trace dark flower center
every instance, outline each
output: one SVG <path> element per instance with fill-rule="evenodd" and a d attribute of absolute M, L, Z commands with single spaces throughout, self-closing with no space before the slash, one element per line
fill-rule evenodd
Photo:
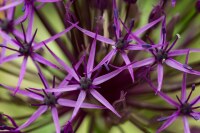
<path fill-rule="evenodd" d="M 49 106 L 57 104 L 57 100 L 55 96 L 53 94 L 49 93 L 50 94 L 45 95 L 44 99 L 44 103 Z"/>
<path fill-rule="evenodd" d="M 85 90 L 89 89 L 92 83 L 92 82 L 90 78 L 82 77 L 80 81 L 80 87 Z"/>
<path fill-rule="evenodd" d="M 180 108 L 180 112 L 184 115 L 188 115 L 192 112 L 192 108 L 190 104 L 186 103 L 185 103 L 181 105 Z"/>
<path fill-rule="evenodd" d="M 119 38 L 115 45 L 116 48 L 119 49 L 123 49 L 128 43 L 128 41 L 123 39 L 124 38 Z"/>
<path fill-rule="evenodd" d="M 166 51 L 162 50 L 158 50 L 156 57 L 158 62 L 164 63 L 165 61 L 168 57 L 168 55 Z"/>
<path fill-rule="evenodd" d="M 34 1 L 35 0 L 25 0 L 25 4 L 32 4 Z"/>
<path fill-rule="evenodd" d="M 19 52 L 23 55 L 30 55 L 32 51 L 31 45 L 29 44 L 24 44 L 26 45 L 22 45 L 24 46 L 19 48 Z"/>
<path fill-rule="evenodd" d="M 13 28 L 13 21 L 7 20 L 9 19 L 3 19 L 5 20 L 0 20 L 0 26 L 1 30 L 5 31 L 7 33 L 12 32 Z"/>

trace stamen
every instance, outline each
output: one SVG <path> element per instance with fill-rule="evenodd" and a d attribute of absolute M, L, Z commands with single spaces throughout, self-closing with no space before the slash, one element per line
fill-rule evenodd
<path fill-rule="evenodd" d="M 37 33 L 37 29 L 36 29 L 34 34 L 30 42 L 28 43 L 32 46 L 34 40 Z"/>
<path fill-rule="evenodd" d="M 195 89 L 195 84 L 192 84 L 192 88 L 188 97 L 186 101 L 184 102 L 187 103 L 190 98 L 192 94 Z"/>
<path fill-rule="evenodd" d="M 176 96 L 176 97 L 180 104 L 183 105 L 182 101 L 181 101 L 177 95 Z"/>
<path fill-rule="evenodd" d="M 17 50 L 6 46 L 0 45 L 0 47 L 8 49 L 13 51 L 20 52 Z"/>
<path fill-rule="evenodd" d="M 38 74 L 45 88 L 48 88 L 48 85 L 47 87 L 43 78 L 43 74 L 42 76 L 39 72 Z"/>
<path fill-rule="evenodd" d="M 168 52 L 173 48 L 179 38 L 181 38 L 179 34 L 176 34 L 176 38 L 170 47 L 167 51 Z"/>

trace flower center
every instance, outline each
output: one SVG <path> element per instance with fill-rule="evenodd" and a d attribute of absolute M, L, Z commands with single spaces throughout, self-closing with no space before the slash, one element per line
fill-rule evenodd
<path fill-rule="evenodd" d="M 25 0 L 25 4 L 32 4 L 34 1 L 35 0 Z"/>
<path fill-rule="evenodd" d="M 29 44 L 24 44 L 26 45 L 22 45 L 24 46 L 19 48 L 19 52 L 23 55 L 30 55 L 32 51 L 31 49 L 31 45 Z"/>
<path fill-rule="evenodd" d="M 85 90 L 90 88 L 90 87 L 92 83 L 91 79 L 90 78 L 82 77 L 80 81 L 80 87 Z"/>
<path fill-rule="evenodd" d="M 49 106 L 57 104 L 57 100 L 55 96 L 53 94 L 49 93 L 50 94 L 45 95 L 44 99 L 44 103 Z"/>
<path fill-rule="evenodd" d="M 159 50 L 157 53 L 156 57 L 158 62 L 164 63 L 165 61 L 168 57 L 168 56 L 166 52 L 162 50 Z"/>
<path fill-rule="evenodd" d="M 192 107 L 189 105 L 191 104 L 185 103 L 181 105 L 180 108 L 180 112 L 185 115 L 187 115 L 191 113 L 192 111 Z"/>
<path fill-rule="evenodd" d="M 11 32 L 13 29 L 13 22 L 8 20 L 9 19 L 3 19 L 5 20 L 0 20 L 0 28 L 7 33 Z"/>
<path fill-rule="evenodd" d="M 119 38 L 115 45 L 116 48 L 119 49 L 123 49 L 128 43 L 129 42 L 123 39 L 124 38 Z"/>

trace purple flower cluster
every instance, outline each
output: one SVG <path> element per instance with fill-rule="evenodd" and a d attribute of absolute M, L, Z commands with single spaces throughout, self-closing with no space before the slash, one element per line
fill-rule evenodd
<path fill-rule="evenodd" d="M 200 72 L 188 65 L 189 54 L 194 52 L 199 53 L 200 49 L 196 48 L 188 48 L 174 49 L 181 36 L 178 33 L 171 41 L 167 38 L 170 34 L 167 23 L 168 16 L 165 12 L 164 8 L 166 1 L 160 0 L 159 4 L 152 9 L 149 18 L 149 23 L 139 28 L 134 28 L 138 20 L 126 16 L 125 19 L 120 17 L 120 8 L 116 0 L 109 1 L 95 0 L 90 3 L 94 9 L 100 10 L 99 17 L 92 21 L 97 21 L 92 28 L 88 26 L 92 23 L 86 19 L 80 20 L 86 14 L 78 15 L 82 12 L 77 8 L 78 0 L 65 1 L 59 0 L 2 0 L 0 7 L 0 11 L 5 15 L 0 20 L 0 36 L 3 40 L 0 46 L 0 68 L 10 62 L 22 57 L 23 59 L 20 65 L 20 70 L 18 78 L 18 83 L 13 87 L 0 82 L 0 86 L 10 92 L 16 97 L 24 96 L 31 100 L 30 104 L 38 108 L 23 124 L 17 124 L 13 118 L 3 113 L 0 116 L 0 132 L 5 131 L 19 133 L 25 131 L 30 126 L 42 115 L 50 111 L 55 127 L 56 133 L 73 133 L 73 124 L 86 114 L 90 114 L 90 109 L 98 109 L 101 113 L 101 115 L 109 118 L 116 122 L 126 120 L 127 114 L 128 106 L 141 106 L 129 101 L 132 99 L 126 101 L 126 95 L 130 95 L 135 92 L 126 88 L 127 93 L 122 93 L 125 88 L 140 87 L 145 90 L 149 85 L 155 97 L 159 97 L 169 104 L 173 106 L 171 115 L 166 117 L 160 117 L 157 122 L 165 121 L 160 128 L 157 129 L 157 133 L 161 132 L 174 122 L 180 116 L 183 120 L 185 133 L 190 133 L 190 128 L 187 119 L 188 116 L 198 120 L 200 119 L 200 112 L 198 112 L 200 96 L 198 96 L 191 101 L 189 101 L 195 89 L 195 84 L 192 84 L 192 89 L 188 96 L 186 94 L 187 84 L 186 80 L 187 74 L 200 76 Z M 165 66 L 173 67 L 173 72 L 179 71 L 183 73 L 181 92 L 181 97 L 177 96 L 175 100 L 162 91 L 164 78 Z M 65 27 L 63 31 L 56 33 L 53 28 L 49 25 L 45 16 L 41 11 L 45 6 L 53 4 Z M 28 60 L 32 61 L 36 68 L 38 77 L 43 85 L 43 88 L 28 87 L 24 89 L 20 86 L 26 76 Z M 37 43 L 37 31 L 41 29 L 32 29 L 37 26 L 34 21 L 36 15 L 42 22 L 52 37 Z M 67 63 L 64 59 L 60 58 L 54 49 L 50 48 L 48 44 L 55 41 L 71 64 Z M 70 119 L 66 119 L 64 125 L 60 126 L 60 119 L 63 114 L 70 112 L 64 108 L 74 108 Z M 107 29 L 105 28 L 104 21 L 105 17 L 104 10 L 111 10 L 110 21 Z M 59 73 L 50 72 L 53 76 L 52 85 L 49 84 L 50 80 L 43 72 L 51 68 Z M 66 49 L 67 44 L 61 38 L 65 35 L 71 42 L 73 50 Z M 131 5 L 136 5 L 138 1 L 136 0 L 119 1 L 128 5 L 129 9 Z M 156 39 L 150 38 L 150 33 L 154 31 L 156 27 L 160 32 Z M 47 59 L 44 55 L 38 51 L 45 50 L 51 55 L 52 60 Z M 17 9 L 22 5 L 22 16 L 16 17 Z M 186 56 L 185 63 L 176 60 L 178 56 Z M 176 0 L 171 0 L 171 8 L 175 8 Z M 157 75 L 153 80 L 150 75 L 156 70 Z M 196 1 L 196 8 L 199 12 L 199 1 Z M 65 76 L 61 78 L 59 72 L 64 73 Z M 109 37 L 105 34 L 104 30 L 109 32 Z M 4 119 L 9 120 L 11 124 L 6 123 Z M 139 52 L 143 56 L 136 57 Z M 112 5 L 112 10 L 107 8 Z M 83 107 L 87 111 L 81 111 Z M 123 104 L 122 108 L 117 106 Z M 136 90 L 135 95 L 139 94 Z M 120 98 L 117 97 L 121 93 Z M 155 79 L 157 82 L 155 86 Z"/>

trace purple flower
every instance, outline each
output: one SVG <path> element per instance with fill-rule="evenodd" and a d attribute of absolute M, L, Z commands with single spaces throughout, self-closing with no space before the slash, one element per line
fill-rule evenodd
<path fill-rule="evenodd" d="M 196 11 L 199 12 L 200 12 L 200 0 L 198 0 L 196 3 Z"/>
<path fill-rule="evenodd" d="M 24 11 L 24 15 L 18 18 L 14 23 L 16 25 L 17 25 L 26 20 L 28 16 L 33 16 L 34 4 L 35 2 L 39 2 L 42 3 L 35 8 L 38 9 L 42 7 L 42 5 L 46 4 L 44 3 L 49 3 L 61 1 L 62 0 L 10 0 L 13 1 L 5 5 L 0 7 L 0 11 L 2 11 L 7 10 L 11 8 L 16 7 L 21 4 L 24 4 L 23 11 Z"/>
<path fill-rule="evenodd" d="M 12 117 L 6 114 L 0 114 L 0 132 L 4 132 L 5 131 L 6 132 L 7 131 L 11 133 L 21 133 L 19 131 L 15 131 L 16 128 L 18 128 L 18 126 Z M 7 123 L 7 119 L 12 125 L 13 126 L 9 126 Z"/>
<path fill-rule="evenodd" d="M 22 63 L 21 68 L 19 79 L 17 86 L 16 91 L 17 92 L 25 75 L 28 58 L 29 56 L 35 64 L 38 71 L 41 71 L 39 67 L 36 62 L 38 62 L 51 67 L 53 68 L 60 69 L 57 66 L 44 58 L 37 53 L 37 50 L 44 46 L 44 43 L 48 43 L 53 41 L 61 36 L 72 29 L 75 26 L 73 25 L 69 27 L 63 31 L 41 42 L 37 43 L 34 41 L 35 35 L 36 37 L 37 29 L 35 32 L 33 36 L 32 35 L 33 16 L 31 17 L 30 18 L 30 22 L 29 20 L 27 32 L 25 32 L 25 30 L 22 24 L 21 24 L 23 32 L 22 38 L 15 37 L 16 40 L 14 40 L 8 35 L 2 32 L 0 32 L 0 34 L 6 41 L 18 49 L 14 49 L 6 46 L 0 46 L 1 47 L 8 48 L 6 49 L 11 50 L 17 52 L 15 53 L 3 58 L 1 62 L 2 63 L 3 63 L 14 60 L 20 57 L 22 57 L 24 58 Z M 20 40 L 21 38 L 22 42 Z"/>
<path fill-rule="evenodd" d="M 60 126 L 59 122 L 58 111 L 56 107 L 57 105 L 69 107 L 76 107 L 76 101 L 61 98 L 61 93 L 50 93 L 46 91 L 50 89 L 51 88 L 55 88 L 55 76 L 54 78 L 52 87 L 50 87 L 46 79 L 43 75 L 44 74 L 39 74 L 39 76 L 44 86 L 44 89 L 42 89 L 43 93 L 44 94 L 39 93 L 38 89 L 32 88 L 24 90 L 19 90 L 18 93 L 25 96 L 36 100 L 42 102 L 38 104 L 30 104 L 33 106 L 37 106 L 39 107 L 31 117 L 23 124 L 16 129 L 16 131 L 24 129 L 32 123 L 45 112 L 50 108 L 51 110 L 52 116 L 56 130 L 57 133 L 60 133 Z M 96 105 L 86 103 L 82 103 L 81 108 L 90 108 L 99 109 L 103 109 L 103 107 Z M 15 90 L 14 88 L 1 84 L 0 85 L 1 86 L 8 89 L 10 91 L 14 92 Z"/>
<path fill-rule="evenodd" d="M 120 116 L 110 103 L 96 90 L 100 86 L 97 86 L 105 82 L 114 77 L 127 68 L 127 66 L 119 68 L 118 69 L 104 75 L 98 77 L 99 73 L 98 71 L 94 76 L 93 73 L 94 72 L 90 72 L 93 70 L 95 54 L 96 46 L 96 41 L 97 35 L 96 33 L 95 38 L 92 44 L 88 61 L 86 61 L 86 59 L 85 55 L 79 60 L 78 64 L 81 64 L 79 63 L 84 62 L 84 72 L 81 74 L 78 73 L 78 70 L 79 66 L 71 68 L 67 65 L 58 57 L 47 47 L 47 48 L 54 57 L 64 68 L 69 74 L 70 75 L 67 75 L 72 77 L 72 80 L 66 80 L 67 83 L 69 83 L 69 85 L 63 85 L 60 87 L 59 87 L 52 89 L 46 90 L 49 92 L 66 92 L 71 91 L 80 90 L 80 91 L 75 108 L 73 112 L 71 120 L 75 117 L 79 109 L 83 102 L 86 97 L 86 94 L 89 93 L 97 100 L 114 113 L 119 117 L 121 117 Z"/>
<path fill-rule="evenodd" d="M 150 49 L 149 52 L 154 56 L 132 64 L 133 68 L 136 68 L 151 64 L 151 67 L 153 67 L 157 66 L 157 74 L 158 86 L 157 91 L 160 91 L 162 86 L 164 72 L 163 65 L 166 64 L 171 67 L 181 71 L 184 72 L 191 74 L 200 75 L 200 72 L 194 70 L 189 66 L 185 64 L 183 64 L 173 59 L 173 57 L 187 54 L 188 50 L 190 50 L 190 52 L 200 52 L 200 49 L 188 49 L 172 50 L 172 48 L 173 48 L 180 37 L 180 36 L 181 35 L 177 34 L 175 39 L 171 46 L 170 45 L 168 41 L 167 43 L 166 36 L 166 21 L 164 18 L 162 25 L 161 34 L 161 38 L 158 44 L 160 44 L 162 45 L 154 49 Z M 138 43 L 142 42 L 142 40 L 138 38 L 136 39 L 138 42 Z M 153 41 L 149 38 L 150 41 L 152 45 L 155 45 Z M 136 38 L 136 37 L 137 36 L 131 35 L 131 37 Z"/>
<path fill-rule="evenodd" d="M 174 8 L 176 4 L 176 0 L 171 0 L 172 5 Z"/>
<path fill-rule="evenodd" d="M 184 126 L 184 132 L 186 133 L 190 133 L 190 130 L 189 125 L 187 119 L 188 116 L 194 118 L 195 120 L 199 120 L 200 118 L 200 113 L 196 111 L 194 111 L 200 107 L 198 106 L 194 106 L 199 103 L 200 97 L 200 96 L 198 96 L 189 102 L 190 99 L 192 94 L 195 89 L 195 87 L 194 83 L 188 97 L 186 97 L 186 78 L 187 74 L 185 72 L 183 75 L 182 85 L 181 94 L 181 100 L 177 95 L 177 98 L 178 102 L 172 99 L 168 96 L 165 94 L 161 92 L 158 92 L 157 94 L 168 103 L 176 108 L 175 110 L 176 110 L 173 114 L 167 117 L 164 117 L 157 120 L 160 121 L 165 121 L 163 125 L 157 130 L 157 133 L 159 133 L 165 129 L 173 123 L 178 117 L 179 116 L 181 116 L 183 120 Z M 189 53 L 188 51 L 186 58 L 185 64 L 189 63 L 188 62 L 188 59 Z M 150 85 L 155 91 L 157 90 L 150 81 L 149 83 Z"/>
<path fill-rule="evenodd" d="M 159 47 L 157 46 L 152 46 L 146 43 L 135 44 L 131 44 L 131 41 L 135 39 L 130 38 L 130 36 L 138 36 L 145 32 L 147 30 L 152 27 L 163 19 L 163 17 L 160 18 L 150 23 L 139 29 L 133 33 L 131 32 L 134 25 L 134 20 L 132 20 L 129 30 L 121 20 L 118 15 L 118 11 L 116 6 L 116 2 L 117 1 L 113 0 L 113 8 L 114 20 L 114 24 L 115 36 L 116 40 L 112 40 L 108 38 L 104 37 L 100 35 L 97 35 L 96 39 L 104 43 L 111 45 L 113 49 L 105 56 L 102 60 L 93 70 L 94 71 L 98 69 L 103 65 L 105 64 L 109 64 L 113 56 L 117 54 L 118 51 L 121 55 L 126 65 L 130 64 L 131 62 L 126 52 L 126 51 L 137 50 L 146 50 L 155 47 Z M 82 28 L 78 26 L 74 26 L 78 29 L 86 35 L 87 35 L 93 38 L 95 37 L 95 33 L 92 32 Z M 129 66 L 128 69 L 131 77 L 134 82 L 134 75 L 133 70 L 131 66 Z M 122 23 L 125 28 L 127 32 L 123 37 L 122 32 L 122 31 L 120 27 L 120 23 Z M 73 24 L 70 22 L 69 22 L 69 23 Z"/>

